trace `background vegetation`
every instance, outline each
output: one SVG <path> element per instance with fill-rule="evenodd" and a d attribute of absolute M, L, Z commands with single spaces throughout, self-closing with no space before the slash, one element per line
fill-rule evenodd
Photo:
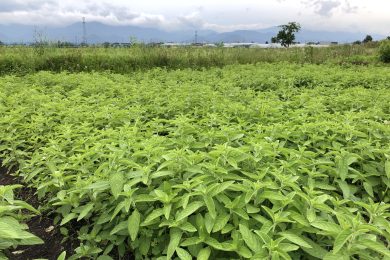
<path fill-rule="evenodd" d="M 71 72 L 92 71 L 109 71 L 119 73 L 124 73 L 157 67 L 162 67 L 172 69 L 192 68 L 196 69 L 214 67 L 220 67 L 233 64 L 254 64 L 260 62 L 286 62 L 322 64 L 320 63 L 353 64 L 364 65 L 378 62 L 378 43 L 371 43 L 363 45 L 343 45 L 324 48 L 311 47 L 301 48 L 266 49 L 254 48 L 218 48 L 176 47 L 172 48 L 160 47 L 149 47 L 137 44 L 129 48 L 106 48 L 100 47 L 66 48 L 49 47 L 39 44 L 33 47 L 14 47 L 4 46 L 0 47 L 0 74 L 16 73 L 23 74 L 40 71 L 52 71 L 56 72 L 67 71 Z"/>

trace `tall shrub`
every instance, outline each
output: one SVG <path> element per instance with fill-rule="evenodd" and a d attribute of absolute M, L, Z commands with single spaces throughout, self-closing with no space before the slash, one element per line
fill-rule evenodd
<path fill-rule="evenodd" d="M 379 48 L 379 57 L 381 61 L 386 63 L 390 63 L 390 40 L 386 40 L 382 42 Z"/>

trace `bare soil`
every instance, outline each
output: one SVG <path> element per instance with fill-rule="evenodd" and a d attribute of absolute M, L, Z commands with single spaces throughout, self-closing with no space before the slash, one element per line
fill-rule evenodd
<path fill-rule="evenodd" d="M 74 253 L 74 249 L 78 247 L 77 231 L 75 226 L 73 230 L 69 230 L 69 236 L 67 239 L 61 234 L 59 225 L 54 225 L 54 216 L 44 212 L 41 215 L 33 217 L 26 223 L 29 227 L 29 231 L 43 240 L 45 244 L 29 246 L 20 246 L 7 252 L 6 251 L 8 257 L 13 260 L 27 260 L 41 258 L 52 260 L 56 260 L 59 255 L 64 251 L 66 251 L 68 257 Z M 34 207 L 39 208 L 39 201 L 33 188 L 24 186 L 15 192 L 15 197 L 28 203 Z M 4 167 L 0 167 L 0 185 L 5 185 L 22 184 L 21 179 L 12 175 L 15 169 L 8 170 Z"/>

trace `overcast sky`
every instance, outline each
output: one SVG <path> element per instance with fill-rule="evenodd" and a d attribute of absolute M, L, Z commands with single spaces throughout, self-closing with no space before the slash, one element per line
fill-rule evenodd
<path fill-rule="evenodd" d="M 191 29 L 210 29 L 218 31 L 229 31 L 239 29 L 259 29 L 282 24 L 292 21 L 300 22 L 304 29 L 310 29 L 334 31 L 345 31 L 374 33 L 390 35 L 390 0 L 257 0 L 188 0 L 184 1 L 164 0 L 68 0 L 0 0 L 0 24 L 18 23 L 25 24 L 51 26 L 66 25 L 80 21 L 84 15 L 88 21 L 97 21 L 109 24 L 118 24 L 135 25 L 149 27 L 156 27 L 166 30 Z"/>

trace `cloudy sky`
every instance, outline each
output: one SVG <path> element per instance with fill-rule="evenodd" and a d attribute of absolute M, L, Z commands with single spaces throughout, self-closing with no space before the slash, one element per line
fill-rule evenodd
<path fill-rule="evenodd" d="M 239 29 L 259 29 L 286 23 L 290 21 L 300 22 L 303 28 L 308 29 L 335 31 L 345 31 L 374 33 L 390 35 L 390 0 L 273 0 L 188 0 L 184 1 L 164 0 L 83 0 L 0 0 L 0 24 L 18 23 L 35 25 L 56 26 L 66 25 L 80 21 L 84 15 L 88 21 L 97 21 L 109 24 L 118 24 L 135 25 L 147 27 L 157 27 L 165 30 L 194 29 L 210 29 L 218 31 L 229 31 Z"/>

